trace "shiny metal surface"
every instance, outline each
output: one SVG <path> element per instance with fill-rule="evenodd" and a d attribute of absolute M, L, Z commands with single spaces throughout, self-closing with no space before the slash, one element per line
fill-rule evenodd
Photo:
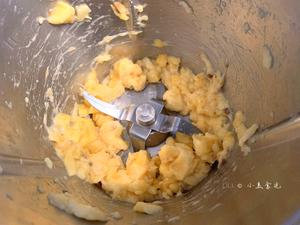
<path fill-rule="evenodd" d="M 189 135 L 193 135 L 201 131 L 188 120 L 179 115 L 172 115 L 172 116 L 163 114 L 164 104 L 161 100 L 164 92 L 161 90 L 165 89 L 162 84 L 151 84 L 140 92 L 131 91 L 127 91 L 119 98 L 112 103 L 108 103 L 96 98 L 84 90 L 82 94 L 83 98 L 99 111 L 112 117 L 120 121 L 125 121 L 129 122 L 128 133 L 133 147 L 136 151 L 161 144 L 161 143 L 167 136 L 162 134 L 170 134 L 174 135 L 179 132 Z M 161 135 L 157 134 L 161 132 Z"/>
<path fill-rule="evenodd" d="M 53 160 L 55 168 L 63 168 L 56 156 L 51 145 L 48 141 L 45 127 L 51 124 L 52 114 L 59 110 L 69 111 L 72 104 L 77 97 L 71 93 L 78 93 L 79 87 L 73 84 L 75 80 L 83 80 L 82 73 L 88 69 L 93 58 L 103 50 L 95 46 L 106 35 L 112 35 L 126 30 L 124 24 L 112 15 L 109 6 L 109 2 L 92 0 L 85 1 L 92 7 L 93 22 L 54 27 L 47 24 L 38 25 L 36 17 L 45 15 L 51 1 L 12 0 L 0 2 L 0 142 L 1 164 L 3 171 L 0 181 L 0 224 L 91 224 L 60 212 L 48 205 L 46 197 L 47 192 L 61 192 L 67 190 L 82 200 L 108 212 L 119 211 L 123 217 L 121 220 L 112 220 L 107 224 L 165 224 L 175 219 L 174 224 L 245 224 L 282 224 L 294 218 L 300 207 L 300 198 L 299 193 L 300 183 L 299 174 L 300 142 L 298 125 L 284 126 L 273 135 L 258 140 L 252 146 L 252 152 L 244 158 L 237 148 L 219 171 L 212 171 L 206 179 L 190 192 L 174 199 L 163 202 L 164 214 L 152 217 L 131 212 L 131 204 L 113 201 L 96 187 L 82 182 L 75 178 L 64 179 L 58 174 L 55 180 L 47 172 L 47 168 L 41 163 L 46 156 Z M 295 0 L 280 1 L 276 0 L 190 0 L 186 2 L 169 0 L 161 1 L 143 1 L 149 5 L 145 10 L 150 19 L 145 31 L 135 43 L 129 43 L 127 38 L 117 38 L 112 54 L 118 57 L 131 54 L 135 58 L 164 52 L 182 57 L 184 64 L 199 72 L 202 66 L 199 55 L 202 51 L 207 54 L 215 68 L 219 69 L 226 74 L 225 92 L 234 110 L 242 109 L 247 116 L 249 124 L 256 122 L 265 128 L 277 123 L 300 111 L 300 23 L 300 2 Z M 268 46 L 274 58 L 272 69 L 263 68 L 263 46 Z M 3 159 L 12 155 L 16 159 L 29 159 L 29 164 L 25 163 L 11 170 Z M 152 38 L 159 38 L 168 42 L 169 46 L 162 50 L 151 48 Z M 53 89 L 53 101 L 45 94 L 48 88 Z M 42 194 L 36 189 L 39 184 L 45 190 Z M 272 183 L 272 188 L 267 189 L 267 183 Z M 70 47 L 75 47 L 76 51 L 69 51 Z M 106 66 L 98 70 L 108 71 Z M 258 182 L 263 186 L 264 190 L 258 186 Z M 129 44 L 116 45 L 125 42 Z M 278 141 L 284 137 L 284 141 Z"/>
<path fill-rule="evenodd" d="M 116 105 L 105 102 L 89 94 L 88 92 L 84 91 L 82 94 L 84 99 L 87 101 L 95 108 L 99 111 L 112 117 L 116 119 L 121 120 L 123 119 L 123 115 L 126 115 L 124 120 L 126 119 L 128 114 L 129 114 L 129 119 L 131 118 L 133 113 L 134 113 L 134 109 L 131 109 L 130 106 L 122 108 L 117 107 Z"/>
<path fill-rule="evenodd" d="M 145 125 L 145 126 L 153 124 L 155 121 L 156 114 L 155 111 L 154 107 L 150 104 L 146 103 L 139 105 L 136 110 L 136 115 L 137 123 L 139 123 L 141 125 Z"/>

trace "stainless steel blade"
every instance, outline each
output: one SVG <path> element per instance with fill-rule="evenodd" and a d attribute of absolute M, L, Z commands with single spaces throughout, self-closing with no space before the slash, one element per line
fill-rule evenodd
<path fill-rule="evenodd" d="M 162 114 L 159 114 L 154 125 L 150 128 L 158 132 L 167 133 L 171 133 L 175 135 L 177 131 L 178 132 L 181 132 L 185 134 L 190 135 L 201 132 L 199 129 L 190 122 L 179 116 L 170 116 Z"/>
<path fill-rule="evenodd" d="M 89 102 L 92 106 L 101 112 L 110 116 L 117 119 L 121 119 L 121 116 L 123 112 L 123 110 L 114 105 L 111 104 L 98 99 L 87 92 L 85 91 L 84 90 L 82 94 L 84 98 L 84 99 Z"/>
<path fill-rule="evenodd" d="M 164 85 L 160 83 L 158 84 L 148 84 L 143 91 L 137 92 L 130 90 L 126 90 L 126 92 L 121 96 L 111 103 L 121 108 L 125 108 L 129 105 L 139 105 L 154 99 L 157 100 L 162 100 L 164 92 L 166 90 Z"/>

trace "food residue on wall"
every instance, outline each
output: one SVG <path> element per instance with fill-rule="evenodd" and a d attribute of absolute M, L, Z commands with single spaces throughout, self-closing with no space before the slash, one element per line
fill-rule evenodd
<path fill-rule="evenodd" d="M 79 218 L 91 221 L 108 221 L 108 216 L 101 210 L 95 207 L 89 205 L 83 204 L 74 199 L 71 195 L 67 194 L 55 193 L 51 193 L 49 194 L 48 195 L 48 202 L 55 207 L 66 212 Z"/>
<path fill-rule="evenodd" d="M 137 25 L 139 25 L 141 27 L 145 27 L 146 25 L 146 21 L 147 23 L 149 19 L 148 15 L 138 15 L 137 20 Z"/>
<path fill-rule="evenodd" d="M 127 31 L 123 32 L 113 35 L 106 35 L 106 36 L 102 38 L 102 40 L 98 42 L 99 47 L 100 46 L 105 45 L 110 43 L 115 39 L 119 37 L 123 37 L 132 35 L 135 36 L 143 32 L 141 31 L 137 31 L 133 30 L 135 31 Z"/>
<path fill-rule="evenodd" d="M 129 11 L 125 5 L 120 2 L 116 1 L 112 4 L 111 3 L 111 7 L 115 15 L 120 18 L 120 19 L 125 21 L 129 20 L 129 15 L 130 15 Z"/>
<path fill-rule="evenodd" d="M 236 112 L 233 123 L 233 126 L 237 135 L 238 141 L 238 143 L 241 148 L 242 152 L 246 155 L 250 152 L 251 149 L 250 148 L 246 143 L 255 133 L 257 130 L 259 126 L 256 124 L 254 124 L 248 128 L 247 128 L 245 124 L 246 120 L 244 115 L 241 111 L 237 111 L 239 112 Z"/>
<path fill-rule="evenodd" d="M 0 164 L 0 176 L 2 174 L 4 170 L 2 166 Z"/>
<path fill-rule="evenodd" d="M 91 20 L 92 18 L 90 16 L 91 10 L 88 5 L 84 3 L 85 4 L 82 4 L 75 6 L 76 14 L 76 20 L 79 22 L 86 20 Z"/>
<path fill-rule="evenodd" d="M 56 2 L 53 7 L 49 10 L 47 20 L 50 24 L 56 25 L 63 24 L 69 24 L 75 22 L 76 17 L 75 15 L 75 11 L 74 7 L 70 4 L 68 2 L 59 0 L 59 1 Z"/>
<path fill-rule="evenodd" d="M 148 5 L 146 4 L 136 4 L 138 5 L 134 5 L 134 8 L 138 11 L 136 12 L 141 13 L 145 10 L 143 9 Z"/>
<path fill-rule="evenodd" d="M 153 46 L 157 48 L 163 48 L 167 46 L 169 44 L 165 41 L 160 40 L 162 39 L 154 39 L 152 45 Z"/>
<path fill-rule="evenodd" d="M 116 212 L 113 212 L 110 214 L 112 218 L 118 220 L 122 218 L 122 216 L 118 211 L 114 211 Z"/>
<path fill-rule="evenodd" d="M 186 13 L 190 14 L 193 13 L 193 10 L 191 6 L 185 1 L 182 1 L 182 0 L 178 2 L 178 5 L 182 7 L 183 7 L 183 8 L 186 12 Z"/>
<path fill-rule="evenodd" d="M 102 63 L 110 61 L 112 59 L 112 55 L 110 53 L 111 47 L 110 45 L 106 45 L 105 49 L 99 54 L 98 54 L 97 58 L 96 56 L 93 63 L 92 63 L 93 65 L 102 64 Z"/>
<path fill-rule="evenodd" d="M 133 209 L 134 211 L 147 214 L 152 215 L 160 213 L 163 211 L 163 207 L 162 207 L 158 205 L 152 204 L 154 203 L 137 202 L 134 206 Z"/>
<path fill-rule="evenodd" d="M 47 21 L 47 18 L 40 16 L 38 17 L 37 17 L 36 21 L 37 19 L 37 21 L 40 25 L 44 23 L 44 21 Z"/>
<path fill-rule="evenodd" d="M 263 58 L 262 63 L 264 68 L 269 69 L 271 69 L 273 67 L 274 59 L 272 52 L 270 47 L 266 45 L 264 45 L 263 48 L 263 54 L 262 52 Z"/>
<path fill-rule="evenodd" d="M 179 216 L 175 216 L 170 218 L 166 221 L 169 223 L 174 223 L 180 220 L 180 217 Z"/>
<path fill-rule="evenodd" d="M 25 103 L 28 104 L 29 102 L 29 98 L 26 96 L 24 99 Z"/>
<path fill-rule="evenodd" d="M 88 21 L 91 20 L 90 14 L 91 10 L 88 5 L 84 3 L 78 5 L 74 8 L 71 4 L 66 1 L 59 0 L 57 1 L 56 1 L 53 7 L 49 10 L 47 20 L 50 24 L 56 25 L 67 24 L 71 24 L 75 22 L 76 21 L 80 22 L 84 21 Z M 38 17 L 37 21 L 41 24 L 43 23 L 44 19 L 43 17 Z"/>
<path fill-rule="evenodd" d="M 44 161 L 45 163 L 48 168 L 51 169 L 53 168 L 53 163 L 51 159 L 47 157 L 44 159 Z"/>

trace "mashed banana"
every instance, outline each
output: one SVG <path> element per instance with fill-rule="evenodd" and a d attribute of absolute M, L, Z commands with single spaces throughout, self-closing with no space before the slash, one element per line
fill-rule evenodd
<path fill-rule="evenodd" d="M 76 18 L 75 15 L 75 10 L 73 6 L 67 2 L 65 1 L 60 0 L 55 3 L 54 7 L 49 10 L 49 14 L 47 19 L 50 24 L 58 25 L 59 24 L 69 24 L 74 22 Z"/>
<path fill-rule="evenodd" d="M 150 203 L 141 202 L 137 202 L 133 208 L 134 211 L 147 214 L 151 215 L 159 213 L 163 211 L 163 208 L 161 206 Z"/>
<path fill-rule="evenodd" d="M 163 48 L 167 46 L 168 44 L 168 43 L 159 39 L 154 39 L 152 45 L 153 46 L 157 48 Z"/>
<path fill-rule="evenodd" d="M 144 58 L 135 63 L 126 57 L 117 61 L 113 66 L 108 77 L 104 81 L 99 82 L 96 71 L 92 70 L 88 75 L 84 88 L 91 94 L 104 101 L 110 102 L 123 94 L 127 88 L 140 92 L 148 83 L 161 82 L 168 88 L 163 97 L 167 109 L 177 112 L 183 115 L 188 115 L 193 123 L 202 130 L 203 134 L 196 134 L 191 137 L 177 132 L 176 137 L 169 137 L 157 156 L 150 158 L 146 150 L 142 149 L 136 153 L 130 153 L 125 166 L 117 153 L 128 148 L 128 144 L 122 138 L 123 127 L 120 123 L 112 118 L 97 111 L 85 101 L 76 104 L 73 115 L 58 113 L 48 137 L 54 142 L 57 155 L 63 160 L 69 176 L 75 175 L 91 183 L 101 182 L 103 189 L 115 199 L 131 202 L 144 201 L 151 201 L 162 198 L 169 198 L 181 194 L 183 190 L 188 190 L 200 182 L 208 173 L 212 164 L 217 160 L 221 161 L 226 158 L 228 153 L 233 147 L 235 140 L 231 122 L 228 118 L 229 105 L 221 90 L 225 79 L 220 73 L 210 74 L 201 73 L 195 74 L 189 69 L 181 66 L 181 60 L 175 57 L 162 54 L 155 59 Z"/>
<path fill-rule="evenodd" d="M 82 4 L 75 6 L 75 9 L 69 2 L 62 0 L 58 0 L 49 11 L 48 15 L 47 20 L 50 24 L 56 25 L 67 24 L 71 24 L 75 22 L 76 21 L 81 22 L 85 20 L 89 20 L 93 19 L 90 16 L 91 10 L 87 4 Z M 43 17 L 38 17 L 38 21 L 41 25 L 43 22 Z"/>
<path fill-rule="evenodd" d="M 235 130 L 237 137 L 239 146 L 241 147 L 241 151 L 246 155 L 250 152 L 251 149 L 250 148 L 246 143 L 250 137 L 251 138 L 254 135 L 258 128 L 259 127 L 258 124 L 253 124 L 251 127 L 247 128 L 245 124 L 246 119 L 245 118 L 244 114 L 240 111 L 236 112 L 233 122 L 233 126 Z"/>
<path fill-rule="evenodd" d="M 118 1 L 115 1 L 112 5 L 111 3 L 111 7 L 115 15 L 120 18 L 120 19 L 125 21 L 129 20 L 129 14 L 130 14 L 128 9 L 127 9 L 125 5 Z"/>
<path fill-rule="evenodd" d="M 86 20 L 91 20 L 92 18 L 90 16 L 91 10 L 87 4 L 80 4 L 76 6 L 75 7 L 77 17 L 76 15 L 77 22 L 78 21 L 80 22 Z"/>

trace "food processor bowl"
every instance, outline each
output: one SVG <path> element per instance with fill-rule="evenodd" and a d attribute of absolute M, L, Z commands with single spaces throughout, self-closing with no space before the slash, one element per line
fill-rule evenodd
<path fill-rule="evenodd" d="M 36 19 L 47 14 L 52 1 L 10 0 L 0 2 L 0 134 L 0 163 L 1 167 L 0 190 L 0 223 L 8 225 L 13 224 L 67 224 L 96 224 L 80 220 L 48 205 L 47 192 L 68 192 L 82 201 L 95 206 L 108 213 L 118 211 L 123 217 L 119 220 L 111 220 L 106 224 L 220 224 L 224 225 L 245 224 L 300 224 L 300 179 L 299 175 L 300 167 L 300 123 L 296 113 L 300 111 L 300 2 L 296 0 L 288 0 L 284 2 L 279 0 L 151 0 L 146 0 L 140 3 L 148 3 L 144 13 L 149 16 L 149 22 L 136 41 L 132 41 L 126 37 L 116 38 L 112 43 L 114 47 L 111 53 L 117 56 L 127 55 L 136 58 L 155 55 L 161 52 L 181 57 L 184 65 L 192 68 L 195 72 L 203 69 L 204 65 L 200 58 L 200 53 L 205 53 L 211 61 L 214 67 L 226 75 L 224 91 L 234 111 L 241 110 L 246 114 L 248 124 L 258 123 L 262 132 L 254 143 L 250 144 L 252 150 L 247 156 L 243 155 L 238 147 L 232 151 L 227 161 L 218 169 L 213 169 L 207 178 L 190 191 L 172 199 L 161 201 L 165 213 L 151 216 L 133 212 L 131 204 L 113 200 L 95 185 L 91 185 L 74 177 L 67 177 L 62 163 L 58 158 L 47 136 L 47 127 L 51 126 L 53 115 L 59 111 L 70 112 L 72 104 L 77 100 L 78 87 L 77 83 L 84 79 L 84 73 L 90 69 L 91 62 L 105 47 L 98 44 L 105 35 L 113 35 L 127 30 L 125 24 L 112 14 L 109 1 L 85 0 L 92 10 L 92 21 L 69 25 L 53 26 L 45 22 L 40 25 Z M 169 45 L 162 49 L 156 49 L 150 45 L 155 38 L 167 41 Z M 50 157 L 54 164 L 53 169 L 46 168 L 44 157 Z M 84 1 L 71 1 L 76 4 Z M 98 68 L 103 70 L 104 76 L 106 68 Z"/>

